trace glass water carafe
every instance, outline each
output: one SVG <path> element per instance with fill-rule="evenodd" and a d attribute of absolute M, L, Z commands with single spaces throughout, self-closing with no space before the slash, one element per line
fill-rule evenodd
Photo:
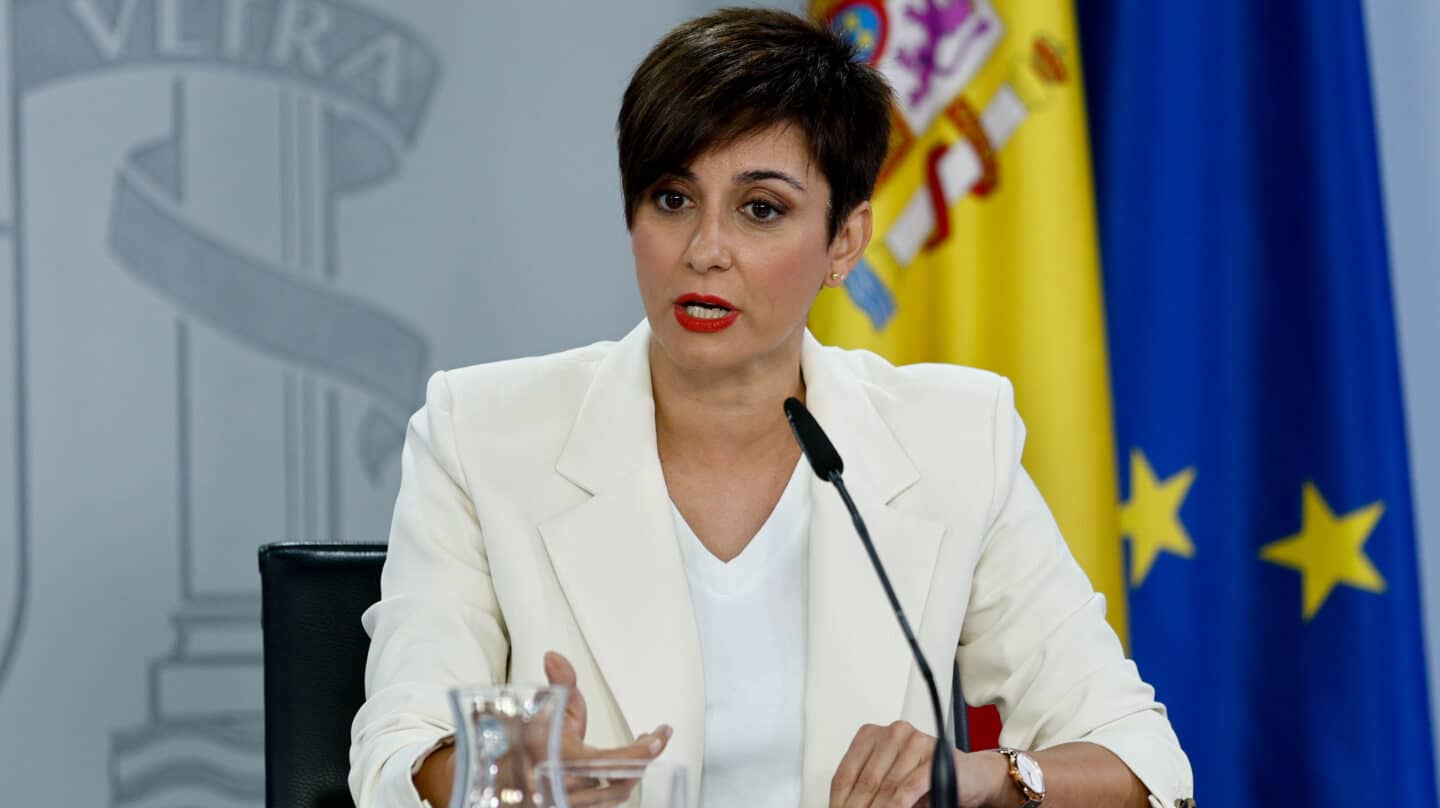
<path fill-rule="evenodd" d="M 483 685 L 457 688 L 450 691 L 451 706 L 456 720 L 456 777 L 449 808 L 539 808 L 544 804 L 536 782 L 538 763 L 558 758 L 568 689 L 561 687 L 510 685 Z"/>

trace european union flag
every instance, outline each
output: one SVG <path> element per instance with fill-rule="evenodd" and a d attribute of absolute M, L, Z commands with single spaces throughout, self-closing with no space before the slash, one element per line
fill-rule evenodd
<path fill-rule="evenodd" d="M 1158 3 L 1096 0 L 1079 5 L 1097 181 L 1130 587 L 1132 650 L 1145 676 L 1154 683 L 1193 762 L 1201 806 L 1436 805 L 1405 437 L 1363 20 L 1359 0 L 1187 0 Z"/>

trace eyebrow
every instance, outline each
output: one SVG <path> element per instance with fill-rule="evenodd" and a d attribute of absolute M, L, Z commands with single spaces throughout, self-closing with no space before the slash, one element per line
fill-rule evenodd
<path fill-rule="evenodd" d="M 806 190 L 805 185 L 793 177 L 783 172 L 769 169 L 761 169 L 742 172 L 735 175 L 733 180 L 737 185 L 771 179 L 779 180 L 802 192 Z"/>
<path fill-rule="evenodd" d="M 773 179 L 779 180 L 803 192 L 807 190 L 802 182 L 788 174 L 777 170 L 769 169 L 755 169 L 735 174 L 731 180 L 736 184 L 744 184 Z M 666 173 L 679 179 L 694 181 L 696 178 L 693 172 L 687 168 L 681 168 Z"/>

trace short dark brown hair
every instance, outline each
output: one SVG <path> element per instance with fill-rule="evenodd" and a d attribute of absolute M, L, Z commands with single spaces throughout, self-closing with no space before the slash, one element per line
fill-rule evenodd
<path fill-rule="evenodd" d="M 831 188 L 828 212 L 828 240 L 833 240 L 846 216 L 871 195 L 888 147 L 892 91 L 880 73 L 856 59 L 853 47 L 825 27 L 793 14 L 772 10 L 731 8 L 686 22 L 672 30 L 650 52 L 636 70 L 624 94 L 616 127 L 627 227 L 631 225 L 647 189 L 665 175 L 679 171 L 704 152 L 774 124 L 797 125 Z"/>

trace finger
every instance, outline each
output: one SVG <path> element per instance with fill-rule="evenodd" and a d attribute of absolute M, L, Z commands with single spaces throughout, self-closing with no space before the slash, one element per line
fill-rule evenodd
<path fill-rule="evenodd" d="M 567 794 L 571 805 L 577 808 L 605 808 L 622 805 L 630 797 L 637 785 L 635 781 L 612 782 L 608 781 L 599 782 L 592 780 L 582 786 L 568 789 Z"/>
<path fill-rule="evenodd" d="M 661 725 L 653 731 L 637 737 L 630 745 L 612 749 L 602 749 L 586 747 L 575 756 L 584 759 L 652 759 L 658 757 L 667 747 L 673 735 L 673 729 L 668 725 Z"/>
<path fill-rule="evenodd" d="M 857 732 L 832 778 L 829 804 L 831 808 L 840 808 L 846 804 L 856 784 L 857 779 L 867 762 L 878 739 L 877 733 L 881 728 L 871 725 L 863 725 Z"/>
<path fill-rule="evenodd" d="M 634 782 L 627 780 L 615 781 L 590 774 L 583 775 L 566 774 L 558 784 L 551 780 L 551 790 L 561 790 L 569 799 L 569 804 L 577 808 L 598 808 L 623 804 L 633 790 Z"/>
<path fill-rule="evenodd" d="M 565 712 L 566 731 L 583 742 L 587 729 L 588 711 L 584 697 L 578 687 L 576 673 L 573 666 L 566 657 L 556 651 L 549 651 L 544 656 L 543 666 L 550 685 L 562 686 L 569 689 L 569 696 L 566 701 Z"/>
<path fill-rule="evenodd" d="M 923 768 L 927 773 L 930 769 L 930 762 L 934 755 L 936 739 L 911 728 L 907 739 L 903 740 L 880 789 L 881 795 L 892 796 L 900 794 L 903 789 L 903 784 L 915 769 Z M 909 801 L 902 804 L 908 807 Z"/>
<path fill-rule="evenodd" d="M 929 765 L 921 765 L 912 770 L 902 781 L 896 791 L 894 805 L 909 808 L 925 808 L 929 803 L 928 797 L 930 789 L 931 770 Z"/>
<path fill-rule="evenodd" d="M 849 796 L 842 805 L 846 808 L 868 808 L 874 804 L 879 804 L 879 798 L 895 787 L 906 772 L 893 773 L 897 758 L 904 749 L 914 730 L 907 724 L 898 723 L 877 731 L 877 739 L 867 760 L 857 775 Z"/>
<path fill-rule="evenodd" d="M 544 669 L 550 684 L 574 688 L 577 680 L 573 666 L 565 656 L 555 651 L 547 651 L 544 656 Z"/>

